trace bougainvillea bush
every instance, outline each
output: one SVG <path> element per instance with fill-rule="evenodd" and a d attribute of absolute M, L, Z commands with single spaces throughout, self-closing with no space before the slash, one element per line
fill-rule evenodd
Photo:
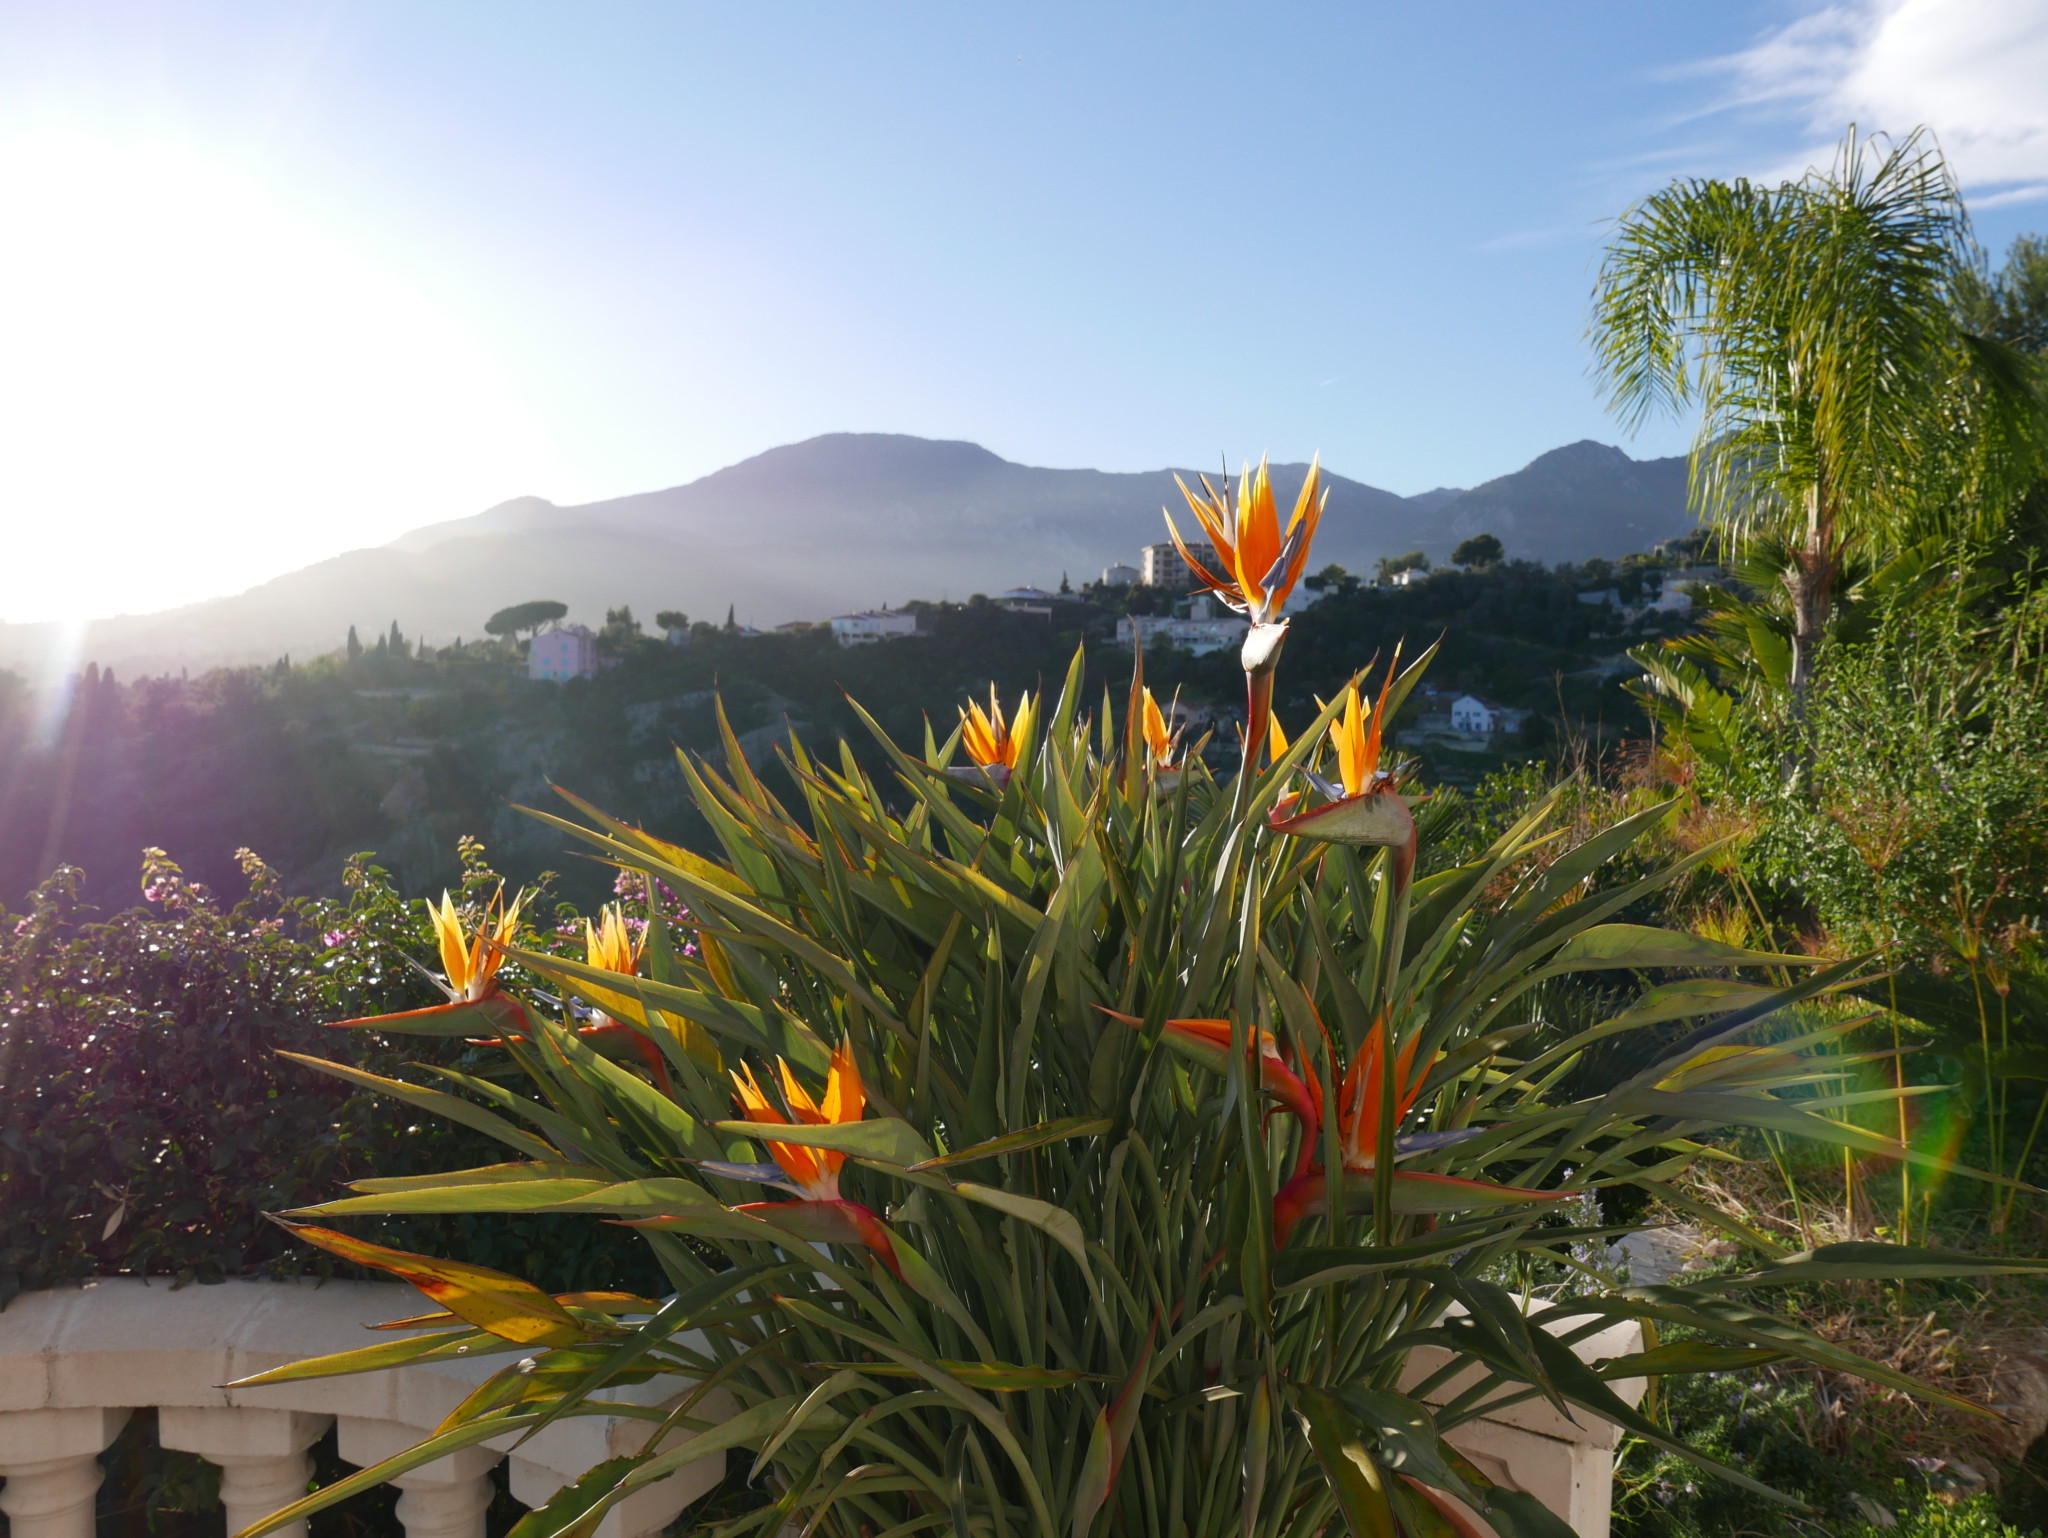
<path fill-rule="evenodd" d="M 460 1041 L 411 1043 L 404 1054 L 371 1037 L 340 1038 L 321 1023 L 342 1015 L 420 1003 L 433 992 L 405 958 L 432 954 L 427 925 L 367 859 L 350 862 L 345 900 L 284 898 L 263 862 L 244 851 L 247 895 L 230 905 L 184 875 L 159 851 L 146 853 L 139 906 L 105 918 L 78 903 L 78 872 L 59 869 L 32 896 L 24 913 L 0 913 L 0 1305 L 20 1292 L 124 1273 L 194 1282 L 332 1270 L 330 1258 L 289 1242 L 263 1214 L 318 1199 L 340 1182 L 378 1171 L 440 1168 L 482 1156 L 492 1144 L 473 1130 L 300 1070 L 279 1051 L 336 1053 L 369 1070 L 396 1071 L 410 1057 L 454 1063 L 475 1052 Z M 435 1225 L 432 1241 L 479 1263 L 531 1265 L 552 1278 L 601 1273 L 650 1283 L 656 1276 L 642 1249 L 612 1231 L 557 1218 L 511 1217 Z M 464 846 L 470 894 L 496 886 L 475 845 Z M 398 1244 L 430 1236 L 402 1218 L 380 1236 Z"/>

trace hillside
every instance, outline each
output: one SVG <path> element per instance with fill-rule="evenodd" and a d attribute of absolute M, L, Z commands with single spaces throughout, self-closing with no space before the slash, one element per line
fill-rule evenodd
<path fill-rule="evenodd" d="M 817 628 L 751 638 L 708 625 L 684 647 L 613 631 L 606 645 L 617 666 L 565 686 L 527 680 L 512 647 L 474 642 L 421 655 L 373 644 L 362 656 L 148 679 L 87 669 L 66 699 L 50 702 L 0 673 L 0 906 L 11 906 L 58 862 L 84 867 L 86 899 L 109 908 L 132 900 L 137 851 L 163 847 L 196 878 L 232 890 L 238 847 L 258 848 L 297 890 L 331 890 L 347 854 L 371 849 L 408 892 L 432 892 L 460 878 L 450 862 L 459 835 L 483 837 L 500 869 L 525 882 L 552 868 L 582 901 L 598 901 L 611 882 L 605 868 L 566 854 L 559 833 L 513 810 L 551 802 L 550 783 L 571 787 L 631 821 L 706 848 L 712 833 L 689 814 L 672 746 L 715 755 L 720 747 L 713 698 L 721 698 L 744 747 L 763 761 L 794 723 L 817 753 L 841 739 L 885 781 L 888 775 L 849 697 L 902 742 L 919 742 L 927 719 L 945 728 L 964 699 L 1058 686 L 1078 647 L 1085 647 L 1085 699 L 1122 698 L 1132 659 L 1114 640 L 1125 594 L 1099 589 L 1032 615 L 987 602 L 919 605 L 926 638 L 844 649 Z M 1421 746 L 1435 782 L 1464 783 L 1506 758 L 1540 750 L 1557 717 L 1582 741 L 1635 718 L 1611 667 L 1622 647 L 1651 635 L 1611 606 L 1578 603 L 1579 591 L 1611 574 L 1512 562 L 1399 587 L 1338 584 L 1297 617 L 1274 707 L 1296 728 L 1368 658 L 1443 638 L 1430 681 L 1443 690 L 1473 690 L 1544 717 L 1532 733 L 1497 743 Z M 1218 765 L 1226 764 L 1244 689 L 1234 647 L 1199 656 L 1160 647 L 1146 657 L 1146 676 L 1158 693 L 1210 716 Z"/>
<path fill-rule="evenodd" d="M 285 574 L 243 593 L 169 611 L 92 622 L 77 657 L 133 674 L 331 651 L 353 623 L 367 637 L 392 623 L 437 645 L 478 631 L 485 616 L 507 603 L 541 595 L 567 602 L 574 617 L 597 622 L 607 607 L 627 602 L 644 617 L 666 607 L 721 620 L 730 605 L 741 620 L 761 627 L 887 603 L 1087 580 L 1162 536 L 1161 507 L 1180 506 L 1171 471 L 1116 473 L 1016 465 L 974 444 L 875 434 L 834 434 L 771 450 L 680 487 L 573 507 L 528 497 Z M 1511 555 L 1550 563 L 1630 550 L 1686 527 L 1683 460 L 1634 461 L 1620 450 L 1586 442 L 1548 453 L 1522 470 L 1465 493 L 1441 488 L 1408 499 L 1330 472 L 1330 503 L 1315 558 L 1366 571 L 1379 557 L 1420 547 L 1439 559 L 1464 535 L 1486 529 L 1502 535 Z M 52 640 L 51 626 L 0 626 L 0 665 L 37 670 Z M 1282 495 L 1293 496 L 1306 467 L 1275 466 Z"/>
<path fill-rule="evenodd" d="M 1443 527 L 1437 539 L 1454 541 L 1487 531 L 1501 537 L 1512 555 L 1550 563 L 1608 557 L 1645 548 L 1686 528 L 1687 462 L 1682 456 L 1636 462 L 1618 448 L 1585 440 L 1543 454 L 1521 470 L 1449 497 L 1432 511 Z"/>

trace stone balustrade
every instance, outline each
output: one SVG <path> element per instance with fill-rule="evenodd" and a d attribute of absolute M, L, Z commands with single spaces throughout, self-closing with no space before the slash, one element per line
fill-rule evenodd
<path fill-rule="evenodd" d="M 92 1538 L 95 1496 L 103 1475 L 98 1460 L 136 1408 L 157 1407 L 161 1443 L 218 1464 L 229 1534 L 305 1494 L 310 1473 L 309 1448 L 333 1425 L 342 1459 L 361 1466 L 378 1462 L 421 1440 L 482 1381 L 509 1362 L 504 1355 L 408 1364 L 388 1371 L 235 1390 L 219 1385 L 306 1358 L 375 1343 L 364 1326 L 421 1312 L 420 1294 L 402 1285 L 353 1281 L 237 1282 L 172 1290 L 167 1282 L 114 1277 L 80 1289 L 25 1294 L 0 1313 L 0 1497 L 14 1538 Z M 482 1538 L 493 1467 L 510 1453 L 507 1485 L 516 1500 L 536 1506 L 598 1462 L 642 1449 L 653 1427 L 643 1420 L 596 1416 L 562 1419 L 511 1450 L 516 1435 L 450 1455 L 392 1480 L 407 1538 Z M 630 1497 L 606 1515 L 594 1538 L 637 1538 L 658 1532 L 724 1476 L 723 1455 L 707 1458 Z M 631 1403 L 657 1404 L 674 1389 L 657 1381 L 606 1390 L 605 1397 Z M 302 1524 L 282 1538 L 306 1538 Z"/>
<path fill-rule="evenodd" d="M 469 1392 L 507 1361 L 501 1356 L 415 1363 L 382 1372 L 230 1391 L 220 1385 L 301 1359 L 365 1345 L 365 1325 L 419 1313 L 419 1295 L 405 1286 L 355 1281 L 239 1282 L 174 1290 L 166 1283 L 114 1277 L 79 1289 L 26 1294 L 0 1312 L 0 1497 L 13 1538 L 92 1538 L 102 1453 L 114 1442 L 134 1408 L 156 1407 L 161 1443 L 218 1464 L 229 1535 L 304 1494 L 310 1475 L 309 1448 L 333 1425 L 343 1460 L 368 1467 L 423 1439 Z M 653 1427 L 642 1420 L 596 1416 L 561 1420 L 513 1448 L 516 1435 L 453 1454 L 393 1479 L 406 1538 L 482 1538 L 494 1466 L 508 1455 L 507 1485 L 516 1501 L 537 1506 L 596 1463 L 642 1449 Z M 1492 1479 L 1535 1495 L 1585 1538 L 1607 1538 L 1615 1428 L 1584 1413 L 1569 1418 L 1539 1399 L 1501 1408 L 1448 1434 L 1448 1440 Z M 630 1497 L 608 1512 L 593 1538 L 644 1538 L 663 1529 L 724 1475 L 724 1458 L 713 1455 Z M 1574 1345 L 1581 1358 L 1596 1362 L 1642 1349 L 1639 1327 L 1622 1323 Z M 674 1386 L 657 1381 L 606 1390 L 606 1397 L 631 1403 L 660 1404 Z M 1403 1382 L 1416 1384 L 1444 1363 L 1444 1355 L 1426 1347 L 1413 1356 Z M 1642 1392 L 1638 1381 L 1612 1385 L 1631 1402 Z M 306 1538 L 303 1523 L 280 1538 Z"/>

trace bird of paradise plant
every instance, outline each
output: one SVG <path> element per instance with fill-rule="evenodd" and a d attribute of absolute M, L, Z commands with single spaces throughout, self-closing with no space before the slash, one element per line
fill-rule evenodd
<path fill-rule="evenodd" d="M 1570 1192 L 1511 1187 L 1452 1175 L 1392 1167 L 1395 1163 L 1446 1148 L 1474 1134 L 1475 1129 L 1397 1132 L 1422 1092 L 1431 1063 L 1415 1066 L 1420 1037 L 1412 1037 L 1389 1067 L 1387 1016 L 1382 1015 L 1343 1077 L 1329 1121 L 1334 1135 L 1335 1167 L 1347 1175 L 1376 1176 L 1384 1159 L 1390 1172 L 1385 1199 L 1394 1210 L 1412 1213 L 1441 1213 L 1564 1199 Z M 1319 1151 L 1316 1133 L 1325 1122 L 1322 1089 L 1311 1071 L 1305 1099 L 1308 1108 L 1296 1172 L 1279 1191 L 1273 1202 L 1274 1246 L 1283 1249 L 1303 1217 L 1329 1212 L 1332 1189 L 1341 1189 L 1313 1159 Z M 1383 1200 L 1377 1185 L 1354 1187 L 1362 1199 Z"/>
<path fill-rule="evenodd" d="M 1411 879 L 1417 848 L 1416 828 L 1408 801 L 1396 790 L 1396 776 L 1379 766 L 1398 664 L 1398 654 L 1368 718 L 1363 708 L 1357 679 L 1341 695 L 1342 713 L 1329 726 L 1328 739 L 1334 751 L 1339 778 L 1333 783 L 1302 764 L 1298 770 L 1322 799 L 1321 804 L 1301 811 L 1302 794 L 1294 791 L 1282 796 L 1268 815 L 1268 826 L 1277 833 L 1331 842 L 1388 847 L 1394 851 L 1396 880 L 1405 885 Z"/>
<path fill-rule="evenodd" d="M 839 1176 L 848 1155 L 833 1148 L 807 1146 L 762 1135 L 772 1163 L 750 1164 L 703 1160 L 698 1167 L 730 1179 L 767 1185 L 792 1194 L 794 1200 L 741 1204 L 731 1210 L 762 1219 L 804 1239 L 868 1248 L 900 1281 L 902 1272 L 888 1229 L 872 1209 L 840 1196 Z M 788 1114 L 777 1108 L 756 1080 L 751 1067 L 744 1065 L 732 1074 L 738 1105 L 758 1136 L 767 1125 L 797 1125 L 839 1128 L 863 1121 L 865 1101 L 857 1064 L 844 1043 L 833 1054 L 822 1101 L 813 1099 L 782 1059 L 776 1060 Z"/>
<path fill-rule="evenodd" d="M 592 1003 L 589 1022 L 578 1027 L 578 1035 L 594 1043 L 620 1046 L 640 1057 L 655 1085 L 665 1093 L 671 1088 L 665 1062 L 644 1025 L 644 1013 L 630 995 L 592 983 L 586 988 Z M 636 977 L 641 965 L 645 940 L 636 940 L 621 906 L 607 903 L 596 921 L 585 919 L 585 959 L 590 968 L 628 978 Z"/>
<path fill-rule="evenodd" d="M 1283 1057 L 1276 1037 L 1270 1031 L 1258 1031 L 1246 1045 L 1246 1054 L 1255 1057 L 1259 1088 L 1299 1116 L 1305 1125 L 1314 1125 L 1320 1121 L 1320 1098 L 1311 1068 L 1298 1073 Z M 1230 1051 L 1237 1030 L 1227 1019 L 1167 1019 L 1160 1024 L 1163 1042 L 1185 1057 L 1219 1075 L 1224 1073 L 1225 1054 Z M 1104 1008 L 1102 1013 L 1129 1026 L 1143 1030 L 1144 1020 Z M 1303 1141 L 1304 1156 L 1312 1145 Z"/>
<path fill-rule="evenodd" d="M 989 707 L 985 712 L 976 701 L 961 709 L 961 741 L 975 767 L 959 771 L 959 776 L 983 776 L 999 790 L 1007 786 L 1035 726 L 1035 705 L 1028 691 L 1020 697 L 1013 721 L 1007 721 L 995 690 L 991 687 Z"/>
<path fill-rule="evenodd" d="M 1290 745 L 1290 740 L 1276 713 L 1268 713 L 1267 754 L 1269 762 L 1277 761 L 1285 755 Z"/>
<path fill-rule="evenodd" d="M 464 1035 L 482 1026 L 510 1029 L 524 1028 L 523 1008 L 499 989 L 497 977 L 508 947 L 517 932 L 525 893 L 519 893 L 505 906 L 501 889 L 494 897 L 472 931 L 465 924 L 462 913 L 446 890 L 439 905 L 424 904 L 442 969 L 442 977 L 420 969 L 447 997 L 446 1003 L 403 1013 L 404 1028 L 422 1034 Z M 352 1027 L 363 1022 L 342 1020 L 337 1026 Z"/>
<path fill-rule="evenodd" d="M 1141 689 L 1141 730 L 1151 765 L 1157 773 L 1170 773 L 1178 769 L 1177 752 L 1179 745 L 1179 731 L 1169 727 L 1165 716 L 1148 686 Z"/>
<path fill-rule="evenodd" d="M 1378 766 L 1382 732 L 1428 655 L 1384 683 L 1369 718 L 1354 685 L 1262 768 L 1263 722 L 1231 790 L 1193 773 L 1165 796 L 1129 760 L 1149 751 L 1142 721 L 1087 718 L 1078 656 L 1050 715 L 967 712 L 969 755 L 1006 772 L 998 797 L 901 748 L 869 720 L 887 777 L 790 742 L 781 759 L 796 805 L 770 794 L 726 727 L 723 769 L 685 756 L 682 776 L 720 844 L 715 860 L 598 815 L 536 817 L 688 904 L 679 921 L 650 905 L 644 975 L 505 945 L 505 956 L 560 993 L 523 1001 L 531 1030 L 503 1047 L 535 1093 L 442 1070 L 457 1093 L 329 1068 L 490 1132 L 516 1157 L 475 1171 L 357 1183 L 353 1194 L 292 1215 L 307 1238 L 430 1290 L 447 1327 L 247 1381 L 362 1370 L 437 1351 L 522 1354 L 419 1446 L 326 1487 L 248 1531 L 251 1538 L 448 1453 L 582 1414 L 650 1420 L 647 1450 L 600 1466 L 523 1520 L 516 1538 L 571 1538 L 682 1465 L 744 1447 L 767 1502 L 718 1529 L 725 1538 L 782 1533 L 1305 1538 L 1346 1529 L 1376 1538 L 1563 1538 L 1559 1519 L 1461 1455 L 1472 1421 L 1535 1396 L 1611 1422 L 1756 1490 L 1751 1477 L 1684 1447 L 1616 1390 L 1620 1382 L 1794 1357 L 1943 1398 L 1887 1364 L 1860 1359 L 1763 1306 L 1773 1288 L 1843 1277 L 1959 1276 L 1996 1268 L 1971 1257 L 1882 1245 L 1835 1245 L 1668 1287 L 1510 1292 L 1503 1269 L 1572 1271 L 1560 1205 L 1628 1188 L 1685 1207 L 1677 1181 L 1723 1128 L 1761 1128 L 1929 1166 L 1941 1160 L 1859 1126 L 1832 1042 L 1854 1023 L 1807 1024 L 1806 1008 L 1868 982 L 1862 957 L 1824 964 L 1626 922 L 1623 915 L 1712 855 L 1612 873 L 1667 809 L 1652 806 L 1570 843 L 1543 802 L 1476 858 L 1422 875 L 1412 852 L 1429 841 Z M 670 1278 L 672 1296 L 634 1311 L 362 1241 L 326 1225 L 373 1213 L 576 1212 L 634 1225 Z M 1583 1029 L 1553 1025 L 1534 1004 L 1539 983 L 1604 974 L 1620 1003 Z M 578 1007 L 630 1020 L 666 1060 L 667 1083 L 580 1036 Z M 1573 1345 L 1623 1320 L 1702 1337 L 1583 1361 Z M 1321 752 L 1339 773 L 1306 811 L 1291 792 Z M 674 1391 L 655 1407 L 609 1397 L 609 1386 L 655 1376 Z M 1425 1377 L 1410 1358 L 1427 1345 L 1449 1365 Z M 1587 1061 L 1633 1039 L 1633 1056 Z"/>
<path fill-rule="evenodd" d="M 1250 621 L 1240 654 L 1248 682 L 1247 757 L 1265 740 L 1273 680 L 1287 629 L 1283 606 L 1300 580 L 1328 495 L 1320 486 L 1319 459 L 1312 463 L 1285 529 L 1280 522 L 1267 462 L 1263 458 L 1257 470 L 1240 474 L 1234 503 L 1227 480 L 1220 490 L 1203 475 L 1199 498 L 1176 476 L 1182 496 L 1216 553 L 1221 570 L 1213 571 L 1185 543 L 1170 513 L 1165 516 L 1170 536 L 1200 586 Z"/>

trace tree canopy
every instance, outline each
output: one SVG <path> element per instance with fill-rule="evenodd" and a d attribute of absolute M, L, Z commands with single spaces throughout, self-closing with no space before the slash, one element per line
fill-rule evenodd
<path fill-rule="evenodd" d="M 1700 419 L 1693 461 L 1694 496 L 1706 517 L 1744 537 L 1759 536 L 1784 550 L 1782 581 L 1793 618 L 1789 686 L 1795 701 L 1806 693 L 1844 561 L 1860 548 L 1881 556 L 1913 538 L 1925 487 L 1972 491 L 1971 505 L 1988 509 L 2001 500 L 1990 492 L 2009 472 L 2033 402 L 2012 350 L 1961 325 L 1962 298 L 1975 268 L 1967 218 L 1955 179 L 1923 132 L 1893 142 L 1851 129 L 1831 169 L 1771 188 L 1746 181 L 1680 180 L 1623 215 L 1597 280 L 1591 329 L 1597 373 L 1618 415 L 1632 425 L 1659 411 L 1698 407 Z"/>
<path fill-rule="evenodd" d="M 1490 533 L 1481 533 L 1464 540 L 1454 550 L 1451 557 L 1453 564 L 1462 567 L 1476 567 L 1496 564 L 1504 558 L 1505 552 L 1502 540 Z"/>
<path fill-rule="evenodd" d="M 485 623 L 486 633 L 495 636 L 515 636 L 522 631 L 537 631 L 543 626 L 558 622 L 569 613 L 566 604 L 551 600 L 534 600 L 504 608 L 492 615 Z"/>
<path fill-rule="evenodd" d="M 1414 550 L 1399 555 L 1380 558 L 1376 564 L 1376 577 L 1379 582 L 1386 583 L 1401 572 L 1412 570 L 1425 571 L 1430 569 L 1431 563 L 1426 553 L 1420 550 Z"/>

